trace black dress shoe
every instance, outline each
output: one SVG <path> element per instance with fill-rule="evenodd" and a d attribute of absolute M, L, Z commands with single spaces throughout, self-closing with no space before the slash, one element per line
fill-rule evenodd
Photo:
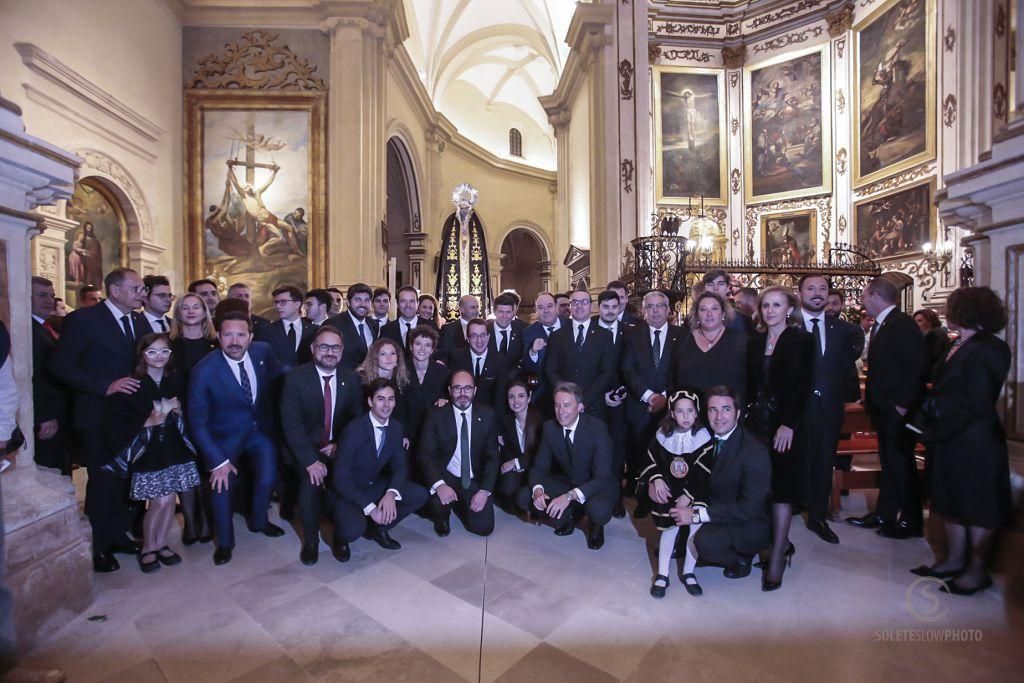
<path fill-rule="evenodd" d="M 449 519 L 441 519 L 439 520 L 435 520 L 433 524 L 435 534 L 439 537 L 444 537 L 450 534 L 450 523 Z"/>
<path fill-rule="evenodd" d="M 333 545 L 332 550 L 332 555 L 337 561 L 343 563 L 348 562 L 351 557 L 351 553 L 349 545 L 347 542 L 340 542 Z"/>
<path fill-rule="evenodd" d="M 151 573 L 160 569 L 159 554 L 155 551 L 151 552 L 141 553 L 137 556 L 138 563 L 140 570 L 144 573 Z M 153 558 L 149 560 L 145 558 Z"/>
<path fill-rule="evenodd" d="M 184 546 L 189 547 L 199 542 L 199 537 L 182 534 L 181 540 Z"/>
<path fill-rule="evenodd" d="M 375 542 L 381 547 L 387 550 L 397 550 L 401 548 L 400 543 L 392 538 L 386 529 L 379 527 L 375 530 L 371 531 L 367 534 L 367 538 Z"/>
<path fill-rule="evenodd" d="M 599 524 L 592 524 L 591 528 L 588 534 L 587 543 L 589 549 L 598 550 L 602 548 L 605 540 L 603 526 Z"/>
<path fill-rule="evenodd" d="M 882 537 L 898 540 L 906 540 L 912 538 L 919 538 L 923 536 L 922 527 L 902 521 L 894 525 L 884 525 L 875 532 Z"/>
<path fill-rule="evenodd" d="M 738 579 L 747 577 L 751 571 L 751 559 L 742 557 L 738 559 L 736 564 L 730 567 L 724 569 L 723 574 L 726 578 L 733 579 Z"/>
<path fill-rule="evenodd" d="M 831 544 L 839 544 L 839 538 L 830 528 L 826 521 L 822 521 L 818 522 L 807 522 L 807 528 L 813 532 L 824 541 Z"/>
<path fill-rule="evenodd" d="M 703 592 L 701 587 L 697 581 L 696 576 L 692 573 L 683 573 L 680 568 L 680 579 L 683 586 L 689 595 L 694 596 L 701 596 Z"/>
<path fill-rule="evenodd" d="M 659 599 L 664 597 L 669 583 L 669 577 L 659 574 L 655 576 L 650 589 L 650 595 L 655 598 Z M 659 581 L 663 583 L 659 586 Z"/>
<path fill-rule="evenodd" d="M 213 557 L 214 564 L 218 566 L 226 564 L 232 560 L 232 548 L 226 548 L 216 547 Z"/>
<path fill-rule="evenodd" d="M 116 571 L 120 568 L 119 564 L 111 551 L 104 553 L 93 553 L 93 561 L 94 571 L 97 573 L 111 573 Z"/>
<path fill-rule="evenodd" d="M 851 525 L 859 528 L 870 529 L 876 529 L 882 526 L 884 522 L 880 516 L 875 513 L 869 513 L 861 517 L 850 517 L 846 518 L 846 522 Z"/>
<path fill-rule="evenodd" d="M 955 570 L 939 571 L 934 570 L 931 566 L 926 565 L 922 565 L 909 570 L 911 573 L 917 576 L 944 579 L 950 579 L 961 573 L 962 569 Z"/>
<path fill-rule="evenodd" d="M 568 523 L 564 523 L 554 529 L 554 534 L 561 537 L 570 536 L 574 533 L 575 529 L 575 525 L 574 521 L 570 519 Z"/>
<path fill-rule="evenodd" d="M 178 554 L 173 552 L 169 547 L 165 546 L 157 551 L 157 559 L 159 563 L 165 566 L 173 566 L 181 563 L 182 559 Z"/>
<path fill-rule="evenodd" d="M 991 576 L 986 576 L 981 584 L 973 587 L 967 588 L 959 586 L 954 580 L 949 580 L 945 583 L 947 591 L 952 595 L 969 596 L 992 587 L 993 583 Z"/>
<path fill-rule="evenodd" d="M 110 552 L 115 554 L 134 555 L 138 555 L 142 549 L 142 542 L 126 538 L 123 542 L 112 544 L 110 547 Z"/>
<path fill-rule="evenodd" d="M 625 510 L 621 500 L 617 501 L 613 508 L 612 516 L 615 518 L 625 518 Z"/>
<path fill-rule="evenodd" d="M 310 543 L 302 547 L 300 554 L 300 560 L 303 565 L 307 566 L 311 566 L 316 564 L 318 560 L 318 543 Z"/>
<path fill-rule="evenodd" d="M 280 537 L 285 535 L 285 531 L 280 527 L 268 521 L 262 529 L 255 529 L 250 526 L 249 530 L 254 533 L 261 533 L 268 537 Z"/>
<path fill-rule="evenodd" d="M 762 592 L 771 592 L 777 590 L 781 588 L 782 582 L 781 576 L 778 581 L 771 581 L 767 578 L 768 575 L 766 570 L 762 576 Z"/>

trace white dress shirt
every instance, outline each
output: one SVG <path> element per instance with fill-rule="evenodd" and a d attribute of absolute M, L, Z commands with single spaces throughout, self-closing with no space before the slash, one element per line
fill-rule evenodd
<path fill-rule="evenodd" d="M 129 326 L 131 328 L 133 337 L 137 337 L 132 318 L 131 312 L 125 313 L 119 309 L 108 299 L 104 299 L 104 303 L 115 319 L 118 327 L 123 332 L 122 318 L 127 314 Z"/>
<path fill-rule="evenodd" d="M 161 315 L 153 315 L 147 310 L 143 309 L 143 313 L 153 331 L 157 333 L 162 333 L 169 332 L 169 325 L 165 316 Z M 162 321 L 163 326 L 160 325 Z"/>
<path fill-rule="evenodd" d="M 398 320 L 400 333 L 403 346 L 407 346 L 407 336 L 409 332 L 416 328 L 416 324 L 419 319 L 418 315 L 409 320 L 400 317 Z"/>
<path fill-rule="evenodd" d="M 243 362 L 248 375 L 251 389 L 253 405 L 255 404 L 258 390 L 257 383 L 257 377 L 253 363 L 247 351 L 241 360 L 234 360 L 230 358 L 224 353 L 224 357 L 236 380 L 241 387 L 240 370 L 238 366 L 238 362 Z"/>
<path fill-rule="evenodd" d="M 360 328 L 359 325 L 363 324 L 363 337 L 367 347 L 369 347 L 374 341 L 373 333 L 368 322 L 369 318 L 365 318 L 361 321 L 354 316 L 351 311 L 348 311 L 356 331 L 358 333 Z"/>
<path fill-rule="evenodd" d="M 589 331 L 589 327 L 591 320 L 588 316 L 585 321 L 578 321 L 574 319 L 570 319 L 569 324 L 572 339 L 574 344 L 579 333 L 580 326 L 583 326 L 583 338 L 585 343 Z"/>
<path fill-rule="evenodd" d="M 380 423 L 371 411 L 368 416 L 369 416 L 375 440 L 375 449 L 379 450 L 381 445 L 381 441 L 384 437 L 383 432 L 377 427 L 382 427 L 386 428 L 389 424 L 389 420 Z M 371 503 L 363 508 L 364 515 L 369 516 L 377 507 L 377 503 Z M 398 501 L 402 500 L 400 492 L 394 488 L 388 488 L 386 492 L 393 492 L 395 495 L 395 500 Z"/>
<path fill-rule="evenodd" d="M 487 350 L 482 354 L 477 355 L 474 351 L 470 350 L 472 374 L 476 377 L 477 373 L 476 370 L 477 366 L 477 362 L 479 359 L 480 374 L 482 374 L 484 369 L 486 366 Z"/>
<path fill-rule="evenodd" d="M 461 478 L 462 474 L 461 467 L 461 438 L 462 416 L 465 413 L 467 424 L 467 431 L 471 444 L 472 438 L 473 423 L 472 416 L 472 403 L 465 411 L 453 406 L 453 410 L 456 428 L 456 443 L 454 452 L 447 465 L 446 470 L 456 478 Z M 439 486 L 445 483 L 443 479 L 439 479 L 430 487 L 430 493 L 434 494 Z M 472 463 L 470 457 L 470 478 L 473 479 Z M 480 489 L 481 493 L 482 492 L 490 496 L 490 492 Z"/>
<path fill-rule="evenodd" d="M 611 323 L 606 323 L 602 320 L 599 319 L 598 322 L 599 326 L 609 331 L 612 336 L 613 344 L 617 341 L 618 337 L 618 331 L 619 319 Z"/>
<path fill-rule="evenodd" d="M 556 318 L 555 322 L 550 325 L 545 325 L 541 323 L 546 332 L 550 327 L 550 332 L 548 332 L 548 338 L 552 334 L 560 329 L 561 325 L 561 318 Z M 537 362 L 539 358 L 539 354 L 530 349 L 529 356 L 533 362 Z"/>
<path fill-rule="evenodd" d="M 293 320 L 289 321 L 281 318 L 286 338 L 290 328 L 295 329 L 295 346 L 294 350 L 297 352 L 301 343 L 303 334 L 301 318 L 297 317 Z"/>

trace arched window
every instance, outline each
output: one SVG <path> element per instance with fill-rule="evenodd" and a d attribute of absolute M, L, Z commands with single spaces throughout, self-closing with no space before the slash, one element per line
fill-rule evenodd
<path fill-rule="evenodd" d="M 510 153 L 512 156 L 523 157 L 522 148 L 522 136 L 519 130 L 515 128 L 511 128 L 509 132 L 509 143 Z"/>

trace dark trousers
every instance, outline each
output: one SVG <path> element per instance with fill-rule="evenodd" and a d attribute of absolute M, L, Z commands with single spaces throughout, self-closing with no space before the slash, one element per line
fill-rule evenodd
<path fill-rule="evenodd" d="M 62 475 L 71 475 L 71 460 L 67 440 L 66 428 L 62 424 L 53 437 L 43 440 L 38 437 L 38 426 L 35 427 L 36 435 L 34 439 L 34 459 L 37 465 L 60 470 Z"/>
<path fill-rule="evenodd" d="M 616 408 L 607 408 L 608 425 L 613 447 L 612 454 L 612 473 L 616 486 L 615 496 L 617 501 L 622 478 L 626 476 L 624 471 L 629 440 L 629 426 L 626 419 L 624 404 Z M 631 486 L 631 482 L 627 482 L 627 489 Z"/>
<path fill-rule="evenodd" d="M 472 497 L 480 490 L 479 483 L 472 479 L 468 488 L 463 488 L 460 480 L 446 470 L 443 475 L 444 482 L 455 490 L 458 499 L 448 506 L 442 505 L 437 495 L 430 495 L 426 507 L 427 514 L 433 521 L 448 521 L 453 510 L 468 532 L 482 536 L 488 536 L 494 530 L 494 516 L 493 495 L 489 497 L 483 509 L 478 512 L 470 511 L 470 504 Z"/>
<path fill-rule="evenodd" d="M 600 525 L 606 524 L 610 521 L 615 501 L 618 495 L 618 491 L 612 494 L 611 490 L 600 491 L 587 496 L 584 503 L 572 502 L 560 520 L 555 521 L 557 526 L 564 526 L 577 522 L 584 516 L 588 517 L 593 524 Z M 577 486 L 565 477 L 551 476 L 540 482 L 544 488 L 544 492 L 552 499 L 566 493 Z M 519 490 L 517 498 L 518 505 L 524 510 L 528 511 L 539 512 L 533 505 L 532 499 L 533 495 L 532 487 L 525 486 Z"/>
<path fill-rule="evenodd" d="M 240 461 L 248 465 L 248 472 L 252 482 L 253 491 L 248 522 L 250 527 L 257 530 L 264 529 L 268 521 L 267 510 L 276 478 L 277 457 L 273 442 L 259 431 L 253 430 L 248 436 L 239 454 L 231 458 L 231 464 L 238 468 Z M 234 537 L 232 519 L 232 499 L 233 490 L 239 483 L 238 477 L 232 473 L 229 477 L 229 490 L 213 491 L 211 498 L 211 505 L 213 513 L 217 546 L 223 548 L 234 548 Z"/>
<path fill-rule="evenodd" d="M 519 491 L 527 482 L 527 472 L 517 472 L 513 470 L 507 473 L 500 474 L 496 486 L 495 494 L 497 495 L 499 505 L 507 509 L 514 508 L 517 504 L 517 496 Z"/>
<path fill-rule="evenodd" d="M 841 406 L 839 412 L 839 420 L 817 395 L 812 394 L 808 402 L 803 423 L 796 437 L 805 440 L 805 452 L 807 456 L 807 466 L 806 502 L 808 513 L 808 523 L 814 524 L 826 521 L 827 517 L 842 417 Z"/>
<path fill-rule="evenodd" d="M 100 467 L 108 460 L 104 456 L 102 433 L 98 430 L 83 430 L 80 434 L 80 440 L 85 448 L 85 461 L 88 467 L 88 479 L 86 487 L 85 512 L 89 519 L 93 537 L 93 550 L 95 554 L 109 552 L 112 545 L 127 542 L 126 534 L 131 529 L 133 516 L 128 494 L 130 481 Z"/>
<path fill-rule="evenodd" d="M 310 481 L 306 467 L 297 461 L 292 461 L 290 465 L 291 474 L 284 481 L 290 480 L 295 486 L 292 500 L 295 505 L 302 528 L 304 544 L 312 544 L 318 542 L 320 524 L 323 514 L 326 482 L 330 481 L 330 464 L 324 486 L 314 486 Z M 286 501 L 282 499 L 281 508 L 286 507 Z M 288 484 L 284 484 L 284 489 L 288 490 Z"/>
<path fill-rule="evenodd" d="M 752 543 L 750 538 L 751 534 L 749 529 L 737 524 L 706 523 L 701 525 L 694 538 L 694 542 L 701 560 L 708 564 L 730 567 L 735 566 L 740 558 L 749 559 L 768 545 L 767 525 L 765 525 L 763 542 Z"/>
<path fill-rule="evenodd" d="M 658 425 L 665 412 L 663 411 L 656 414 L 644 413 L 629 425 L 630 431 L 629 457 L 627 459 L 627 464 L 629 468 L 630 487 L 632 487 L 636 478 L 639 474 L 648 464 L 647 449 L 657 430 Z"/>
<path fill-rule="evenodd" d="M 885 524 L 894 524 L 900 520 L 919 528 L 923 523 L 922 503 L 914 453 L 915 442 L 912 431 L 903 428 L 903 418 L 893 410 L 890 414 L 872 414 L 872 420 L 877 431 L 881 470 L 878 501 L 876 511 Z"/>
<path fill-rule="evenodd" d="M 350 543 L 361 537 L 370 525 L 376 524 L 363 511 L 362 506 L 332 494 L 331 514 L 335 527 L 334 536 L 335 543 L 341 541 Z M 430 494 L 423 486 L 409 482 L 398 491 L 403 499 L 396 501 L 396 519 L 385 528 L 392 528 L 410 514 L 418 510 L 425 505 Z M 376 483 L 365 492 L 370 499 L 376 502 L 381 499 L 389 487 L 389 482 Z"/>

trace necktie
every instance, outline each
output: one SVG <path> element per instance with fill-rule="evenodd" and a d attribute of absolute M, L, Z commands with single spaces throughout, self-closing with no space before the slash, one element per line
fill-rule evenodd
<path fill-rule="evenodd" d="M 410 328 L 408 322 L 402 321 L 401 326 L 402 324 L 402 342 L 403 346 L 407 346 L 407 336 Z"/>
<path fill-rule="evenodd" d="M 289 341 L 290 347 L 293 350 L 297 349 L 297 337 L 294 322 L 288 322 L 287 325 L 288 326 L 287 337 Z"/>
<path fill-rule="evenodd" d="M 547 335 L 548 337 L 553 333 L 554 327 L 552 326 L 550 327 L 546 327 Z"/>
<path fill-rule="evenodd" d="M 576 344 L 578 349 L 582 350 L 583 345 L 584 341 L 584 326 L 579 323 L 576 338 Z"/>
<path fill-rule="evenodd" d="M 870 339 L 872 340 L 877 333 L 880 325 L 877 319 L 872 325 L 870 329 Z"/>
<path fill-rule="evenodd" d="M 715 436 L 714 454 L 717 459 L 717 457 L 723 447 L 725 439 Z"/>
<path fill-rule="evenodd" d="M 571 435 L 573 430 L 569 429 L 564 429 L 564 436 L 565 444 L 567 452 L 571 458 L 573 451 L 573 444 L 571 439 Z"/>
<path fill-rule="evenodd" d="M 129 316 L 126 314 L 121 317 L 122 327 L 125 334 L 128 339 L 134 340 L 134 336 L 132 332 L 132 328 L 130 324 Z"/>
<path fill-rule="evenodd" d="M 323 396 L 324 419 L 323 433 L 321 441 L 321 447 L 326 446 L 330 439 L 332 430 L 333 410 L 333 404 L 331 396 L 330 384 L 331 376 L 323 376 Z"/>
<path fill-rule="evenodd" d="M 166 332 L 167 330 L 166 323 L 163 317 L 159 317 L 156 322 L 159 324 L 161 333 L 162 332 Z"/>
<path fill-rule="evenodd" d="M 358 325 L 358 333 L 361 341 L 364 346 L 368 348 L 369 347 L 369 343 L 366 338 L 365 333 L 365 325 L 362 321 Z"/>
<path fill-rule="evenodd" d="M 380 434 L 379 440 L 376 451 L 376 454 L 379 459 L 385 442 L 386 434 L 386 426 L 376 426 L 377 430 L 379 430 Z"/>
<path fill-rule="evenodd" d="M 239 369 L 240 383 L 243 390 L 249 403 L 253 404 L 253 396 L 251 383 L 245 365 L 244 361 L 239 361 L 238 364 Z"/>
<path fill-rule="evenodd" d="M 822 334 L 819 326 L 820 318 L 812 318 L 812 332 L 815 341 L 816 349 L 820 355 L 823 355 L 822 344 Z"/>
<path fill-rule="evenodd" d="M 58 335 L 55 329 L 48 320 L 43 325 L 44 329 L 45 329 L 51 334 L 54 339 L 58 339 Z"/>
<path fill-rule="evenodd" d="M 508 331 L 506 330 L 501 331 L 502 339 L 499 351 L 503 354 L 508 354 Z"/>
<path fill-rule="evenodd" d="M 471 483 L 471 474 L 469 432 L 467 416 L 465 412 L 461 412 L 462 419 L 460 431 L 460 456 L 461 484 L 463 489 L 468 489 Z"/>
<path fill-rule="evenodd" d="M 477 357 L 475 360 L 475 365 L 474 378 L 477 379 L 481 376 L 481 358 Z"/>
<path fill-rule="evenodd" d="M 660 365 L 661 355 L 661 347 L 660 336 L 661 330 L 654 330 L 654 338 L 652 346 L 652 359 L 653 365 L 656 369 Z"/>

